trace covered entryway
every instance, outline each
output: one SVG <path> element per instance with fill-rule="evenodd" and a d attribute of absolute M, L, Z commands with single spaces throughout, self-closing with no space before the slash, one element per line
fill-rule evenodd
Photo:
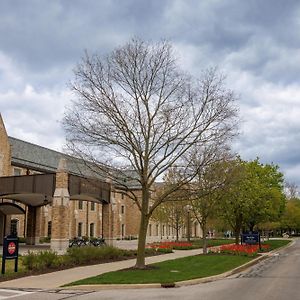
<path fill-rule="evenodd" d="M 7 216 L 14 215 L 21 215 L 25 214 L 25 210 L 20 206 L 14 203 L 10 203 L 6 202 L 8 203 L 0 203 L 0 243 L 2 246 L 3 242 L 3 238 L 5 235 L 12 234 L 17 234 L 18 224 L 18 220 L 19 219 L 7 220 Z M 6 222 L 10 220 L 10 223 Z"/>
<path fill-rule="evenodd" d="M 37 209 L 50 203 L 52 207 L 51 226 L 51 248 L 57 251 L 63 251 L 68 247 L 68 243 L 70 236 L 70 215 L 69 206 L 70 200 L 79 200 L 95 202 L 103 204 L 103 222 L 105 225 L 102 229 L 104 237 L 110 239 L 111 215 L 110 195 L 111 193 L 111 184 L 102 180 L 95 178 L 87 178 L 76 175 L 70 174 L 67 171 L 65 159 L 61 159 L 56 173 L 46 174 L 40 174 L 17 176 L 0 177 L 0 194 L 3 204 L 9 205 L 7 199 L 16 201 L 25 205 L 27 208 L 26 219 L 27 217 L 26 236 L 26 242 L 29 244 L 35 244 L 39 237 L 36 229 L 37 217 Z M 0 229 L 0 234 L 3 238 L 4 231 Z M 13 208 L 10 205 L 11 213 Z M 9 212 L 8 207 L 5 211 Z M 1 226 L 1 218 L 0 220 L 0 228 Z"/>

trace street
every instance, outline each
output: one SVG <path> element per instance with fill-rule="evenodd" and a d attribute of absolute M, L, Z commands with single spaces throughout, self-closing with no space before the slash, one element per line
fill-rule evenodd
<path fill-rule="evenodd" d="M 49 291 L 26 290 L 18 291 L 20 294 L 2 294 L 2 291 L 8 292 L 8 290 L 0 290 L 0 299 L 28 299 L 32 300 L 39 299 L 103 299 L 133 299 L 174 299 L 190 299 L 213 300 L 221 299 L 226 300 L 241 299 L 246 300 L 250 299 L 265 300 L 300 299 L 300 293 L 299 289 L 300 279 L 300 240 L 297 239 L 294 245 L 273 254 L 273 255 L 241 273 L 233 275 L 225 279 L 203 284 L 174 288 L 165 289 L 161 288 L 157 289 L 142 289 L 112 290 L 105 290 L 97 292 L 85 291 L 69 291 L 57 289 Z"/>

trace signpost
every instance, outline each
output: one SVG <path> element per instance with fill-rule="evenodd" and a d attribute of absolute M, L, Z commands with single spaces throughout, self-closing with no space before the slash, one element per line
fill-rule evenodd
<path fill-rule="evenodd" d="M 11 236 L 8 236 L 4 237 L 3 247 L 2 266 L 2 274 L 5 274 L 6 259 L 13 259 L 15 260 L 15 264 L 14 271 L 17 272 L 18 270 L 18 251 L 19 249 L 18 238 L 19 237 L 10 235 Z"/>

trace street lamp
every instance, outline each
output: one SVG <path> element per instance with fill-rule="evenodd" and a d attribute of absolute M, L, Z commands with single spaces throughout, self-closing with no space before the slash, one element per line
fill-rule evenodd
<path fill-rule="evenodd" d="M 190 242 L 190 212 L 192 208 L 192 206 L 191 205 L 187 205 L 185 206 L 185 210 L 187 213 L 187 241 Z"/>

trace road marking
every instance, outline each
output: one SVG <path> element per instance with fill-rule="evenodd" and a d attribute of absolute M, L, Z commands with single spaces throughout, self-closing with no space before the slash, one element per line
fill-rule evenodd
<path fill-rule="evenodd" d="M 17 290 L 7 289 L 0 289 L 0 300 L 5 299 L 7 299 L 21 296 L 28 295 L 33 293 L 35 292 L 29 292 Z"/>

